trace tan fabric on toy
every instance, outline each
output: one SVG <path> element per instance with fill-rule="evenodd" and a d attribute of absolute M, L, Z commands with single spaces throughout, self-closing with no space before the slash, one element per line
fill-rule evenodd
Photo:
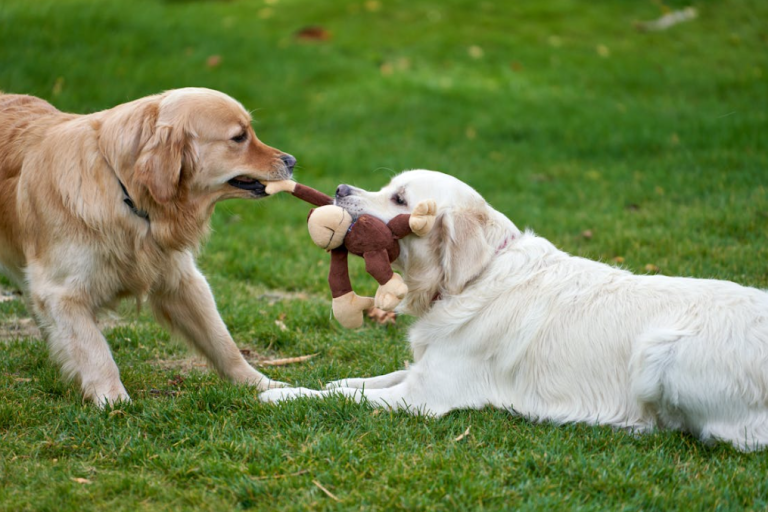
<path fill-rule="evenodd" d="M 332 306 L 334 317 L 346 328 L 357 328 L 363 324 L 363 312 L 374 306 L 391 312 L 407 294 L 408 288 L 400 276 L 392 271 L 391 264 L 400 254 L 399 239 L 412 233 L 422 236 L 428 233 L 434 224 L 436 209 L 435 201 L 425 201 L 417 205 L 412 214 L 400 214 L 388 223 L 369 215 L 363 215 L 355 219 L 344 209 L 334 205 L 331 197 L 316 190 L 290 180 L 266 183 L 266 193 L 270 195 L 284 191 L 289 192 L 294 196 L 318 207 L 310 211 L 307 222 L 310 235 L 316 245 L 331 252 L 331 266 L 328 280 L 333 296 Z M 360 297 L 353 291 L 348 272 L 348 256 L 349 252 L 364 258 L 367 272 L 374 277 L 380 285 L 374 298 Z"/>

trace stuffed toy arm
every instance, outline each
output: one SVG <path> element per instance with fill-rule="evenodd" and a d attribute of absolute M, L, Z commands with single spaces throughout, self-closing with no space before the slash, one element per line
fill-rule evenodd
<path fill-rule="evenodd" d="M 411 214 L 402 214 L 395 217 L 387 224 L 396 239 L 400 239 L 412 233 L 418 236 L 424 236 L 429 233 L 434 225 L 436 217 L 436 204 L 434 200 L 426 200 L 418 203 Z"/>
<path fill-rule="evenodd" d="M 436 218 L 437 208 L 435 200 L 426 200 L 418 203 L 412 212 L 409 219 L 409 226 L 413 233 L 420 237 L 424 236 L 430 232 L 434 225 Z"/>
<path fill-rule="evenodd" d="M 274 195 L 280 192 L 288 192 L 292 194 L 294 192 L 295 188 L 298 183 L 292 180 L 283 180 L 279 181 L 268 181 L 263 183 L 265 186 L 265 191 L 269 196 Z"/>
<path fill-rule="evenodd" d="M 410 226 L 410 222 L 411 214 L 400 214 L 393 218 L 387 225 L 396 239 L 401 239 L 413 232 Z"/>
<path fill-rule="evenodd" d="M 300 199 L 316 206 L 323 206 L 333 204 L 333 199 L 329 196 L 319 191 L 291 180 L 284 180 L 280 181 L 272 181 L 266 182 L 265 191 L 268 195 L 273 195 L 280 192 L 288 192 Z"/>

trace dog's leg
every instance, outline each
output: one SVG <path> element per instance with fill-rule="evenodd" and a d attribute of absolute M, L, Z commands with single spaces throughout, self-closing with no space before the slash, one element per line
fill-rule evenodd
<path fill-rule="evenodd" d="M 118 368 L 114 361 L 106 340 L 97 327 L 93 306 L 70 292 L 54 286 L 44 286 L 36 287 L 34 280 L 31 284 L 31 305 L 39 325 L 46 336 L 52 358 L 60 364 L 65 378 L 78 380 L 81 385 L 84 397 L 100 406 L 130 399 L 121 381 Z"/>
<path fill-rule="evenodd" d="M 339 387 L 320 391 L 306 388 L 282 388 L 269 390 L 260 394 L 259 399 L 264 402 L 276 403 L 305 397 L 318 398 L 324 398 L 336 395 L 343 395 L 357 402 L 365 401 L 375 407 L 393 410 L 405 410 L 413 414 L 421 414 L 433 416 L 443 415 L 452 409 L 430 400 L 424 394 L 413 388 L 407 380 L 394 386 L 383 389 L 363 389 Z"/>
<path fill-rule="evenodd" d="M 468 383 L 445 372 L 437 371 L 426 373 L 418 371 L 412 366 L 410 370 L 391 373 L 374 379 L 374 384 L 393 383 L 393 385 L 384 388 L 354 387 L 336 387 L 319 391 L 306 388 L 285 388 L 269 390 L 259 395 L 261 401 L 274 403 L 303 397 L 322 398 L 341 394 L 357 402 L 364 401 L 374 406 L 394 410 L 405 410 L 410 413 L 440 416 L 456 408 L 467 407 L 481 407 L 487 403 L 485 399 L 478 400 L 474 399 L 464 400 Z M 364 381 L 370 379 L 358 379 Z"/>
<path fill-rule="evenodd" d="M 343 388 L 366 389 L 382 389 L 391 387 L 401 383 L 405 380 L 410 370 L 399 370 L 388 374 L 369 378 L 352 378 L 335 381 L 326 384 L 325 389 Z"/>
<path fill-rule="evenodd" d="M 203 354 L 221 376 L 233 382 L 251 384 L 262 390 L 284 385 L 269 379 L 249 365 L 235 344 L 217 310 L 213 295 L 207 282 L 194 264 L 191 254 L 186 254 L 176 260 L 177 266 L 166 278 L 163 287 L 150 295 L 150 302 L 157 318 L 174 332 L 181 336 Z"/>

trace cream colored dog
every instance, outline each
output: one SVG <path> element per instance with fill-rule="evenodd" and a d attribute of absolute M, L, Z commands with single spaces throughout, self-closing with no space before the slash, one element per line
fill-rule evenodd
<path fill-rule="evenodd" d="M 658 427 L 686 430 L 704 440 L 724 440 L 745 451 L 768 446 L 768 293 L 724 281 L 642 275 L 567 254 L 531 232 L 521 232 L 509 219 L 488 205 L 476 191 L 453 177 L 425 170 L 399 174 L 386 188 L 374 193 L 346 186 L 339 187 L 336 203 L 354 214 L 368 213 L 386 221 L 426 199 L 435 199 L 438 213 L 434 228 L 427 238 L 409 237 L 402 239 L 400 258 L 395 262 L 409 288 L 402 310 L 419 318 L 408 332 L 415 362 L 409 369 L 374 378 L 341 380 L 325 391 L 296 388 L 273 389 L 261 394 L 262 400 L 273 401 L 341 393 L 359 400 L 364 396 L 372 405 L 441 415 L 453 409 L 495 406 L 538 420 L 603 424 L 640 430 Z"/>
<path fill-rule="evenodd" d="M 124 297 L 148 297 L 157 318 L 201 352 L 222 377 L 266 389 L 276 384 L 250 366 L 240 354 L 217 311 L 210 288 L 195 264 L 195 253 L 207 231 L 214 205 L 225 198 L 265 198 L 264 187 L 258 180 L 289 179 L 296 159 L 260 142 L 252 129 L 250 115 L 239 103 L 221 92 L 188 87 L 141 99 L 90 115 L 64 114 L 41 99 L 28 96 L 0 94 L 0 268 L 23 290 L 30 308 L 65 376 L 79 380 L 84 396 L 100 405 L 129 398 L 106 341 L 96 325 L 96 315 Z"/>

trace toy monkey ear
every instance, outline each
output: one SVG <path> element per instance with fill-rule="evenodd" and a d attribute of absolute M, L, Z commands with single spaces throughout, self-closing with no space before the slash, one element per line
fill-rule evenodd
<path fill-rule="evenodd" d="M 352 223 L 352 217 L 347 211 L 340 207 L 333 205 L 327 205 L 311 210 L 308 217 L 307 224 L 310 236 L 315 244 L 326 250 L 332 250 L 341 246 Z"/>

